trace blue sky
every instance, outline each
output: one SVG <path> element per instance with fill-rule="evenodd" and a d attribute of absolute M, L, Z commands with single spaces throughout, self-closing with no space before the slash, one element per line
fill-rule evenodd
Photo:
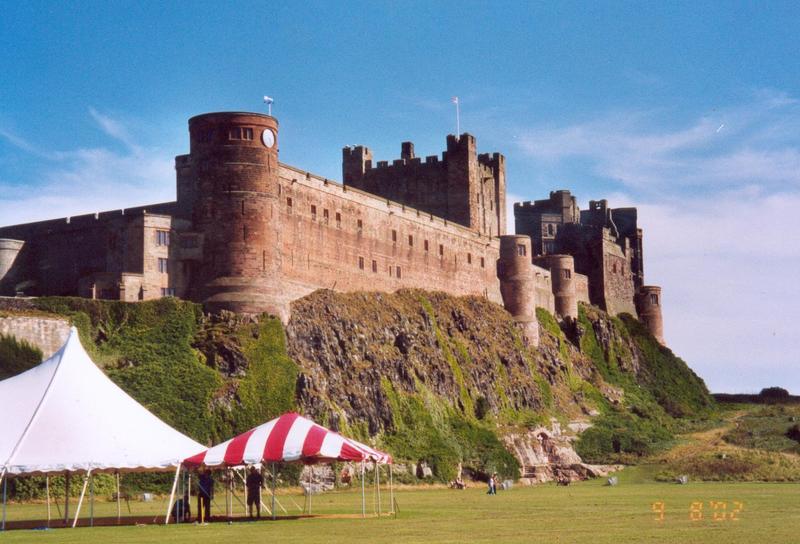
<path fill-rule="evenodd" d="M 0 225 L 174 199 L 173 157 L 188 150 L 186 122 L 191 115 L 214 110 L 263 110 L 262 95 L 275 97 L 274 114 L 281 121 L 280 160 L 338 180 L 342 145 L 368 144 L 379 161 L 398 157 L 400 141 L 414 140 L 418 155 L 441 153 L 446 134 L 456 129 L 451 96 L 461 97 L 462 129 L 476 135 L 480 151 L 505 153 L 511 199 L 543 199 L 551 189 L 570 188 L 584 207 L 589 199 L 608 198 L 612 206 L 637 205 L 645 232 L 646 281 L 664 286 L 665 335 L 671 347 L 717 391 L 751 391 L 778 384 L 800 393 L 800 345 L 798 341 L 800 246 L 797 223 L 800 200 L 800 4 L 789 2 L 624 2 L 615 3 L 432 2 L 296 3 L 144 2 L 6 3 L 0 23 Z"/>

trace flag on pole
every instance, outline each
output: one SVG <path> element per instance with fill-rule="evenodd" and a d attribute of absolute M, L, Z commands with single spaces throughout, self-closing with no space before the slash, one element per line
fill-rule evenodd
<path fill-rule="evenodd" d="M 456 111 L 456 138 L 458 138 L 460 134 L 460 119 L 459 96 L 453 96 L 450 101 L 455 105 Z"/>
<path fill-rule="evenodd" d="M 271 107 L 274 102 L 274 100 L 271 96 L 264 95 L 263 99 L 265 104 L 267 104 L 268 108 L 268 113 L 271 117 Z"/>

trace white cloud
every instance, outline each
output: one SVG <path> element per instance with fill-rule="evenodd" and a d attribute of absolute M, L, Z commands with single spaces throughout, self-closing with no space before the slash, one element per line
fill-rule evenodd
<path fill-rule="evenodd" d="M 588 159 L 595 175 L 617 181 L 629 188 L 642 192 L 662 192 L 676 187 L 725 190 L 756 181 L 763 186 L 777 188 L 786 185 L 800 189 L 800 135 L 795 128 L 800 125 L 800 108 L 797 101 L 784 94 L 760 90 L 751 103 L 712 112 L 680 128 L 663 129 L 658 126 L 671 125 L 664 112 L 616 112 L 584 123 L 561 127 L 537 126 L 521 132 L 516 144 L 530 158 L 549 165 L 566 163 L 577 158 Z"/>
<path fill-rule="evenodd" d="M 2 130 L 0 136 L 22 151 L 47 159 L 41 166 L 34 180 L 23 184 L 0 180 L 0 224 L 7 225 L 164 202 L 175 199 L 175 177 L 172 157 L 159 148 L 138 146 L 123 123 L 90 109 L 90 114 L 104 132 L 126 146 L 120 151 L 107 147 L 85 148 L 45 153 L 23 138 Z"/>

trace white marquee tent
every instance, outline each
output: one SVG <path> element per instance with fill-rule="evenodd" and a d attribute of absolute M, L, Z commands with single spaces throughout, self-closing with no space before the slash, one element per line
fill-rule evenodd
<path fill-rule="evenodd" d="M 77 330 L 73 327 L 65 345 L 50 358 L 32 369 L 0 382 L 0 397 L 3 407 L 0 416 L 0 481 L 8 475 L 45 474 L 57 472 L 98 472 L 159 471 L 177 469 L 185 458 L 204 450 L 203 446 L 164 423 L 116 385 L 94 364 L 80 343 Z"/>

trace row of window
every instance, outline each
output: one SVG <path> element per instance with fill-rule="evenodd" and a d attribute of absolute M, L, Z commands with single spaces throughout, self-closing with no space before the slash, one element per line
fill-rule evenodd
<path fill-rule="evenodd" d="M 402 271 L 400 266 L 393 266 L 389 265 L 388 270 L 389 276 L 398 278 L 398 279 L 402 278 Z M 360 270 L 365 270 L 365 258 L 359 255 L 358 260 L 358 266 Z M 371 269 L 373 273 L 378 273 L 378 266 L 377 261 L 373 259 L 371 262 Z"/>
<path fill-rule="evenodd" d="M 310 207 L 312 221 L 317 221 L 318 216 L 317 211 L 317 206 L 312 204 Z M 330 215 L 328 209 L 323 209 L 322 219 L 324 224 L 329 224 Z M 291 197 L 286 197 L 287 212 L 291 214 L 293 209 L 293 201 Z M 335 218 L 336 228 L 341 228 L 341 224 L 342 220 L 340 212 L 335 212 Z M 392 243 L 397 244 L 398 238 L 398 231 L 393 229 L 391 232 Z M 423 242 L 423 248 L 425 252 L 429 252 L 430 248 L 429 240 L 425 239 Z M 444 257 L 444 244 L 438 244 L 438 253 L 440 257 Z M 414 247 L 414 235 L 408 234 L 408 243 L 409 247 Z M 357 219 L 357 228 L 359 231 L 363 230 L 363 223 L 362 219 Z M 468 264 L 472 264 L 472 257 L 471 253 L 467 253 L 467 260 Z M 485 259 L 481 257 L 481 267 L 485 267 Z"/>

